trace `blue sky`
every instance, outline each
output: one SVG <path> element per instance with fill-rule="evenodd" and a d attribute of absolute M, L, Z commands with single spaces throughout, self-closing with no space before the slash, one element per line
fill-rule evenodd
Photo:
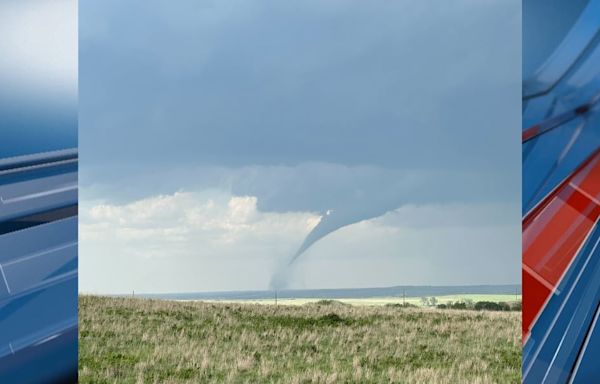
<path fill-rule="evenodd" d="M 319 220 L 336 221 L 333 231 L 313 245 L 286 274 L 289 287 L 381 286 L 399 284 L 466 284 L 519 282 L 520 274 L 520 101 L 521 84 L 520 1 L 375 1 L 297 1 L 214 1 L 81 1 L 80 10 L 81 287 L 83 291 L 98 292 L 266 289 L 273 274 L 290 258 Z"/>

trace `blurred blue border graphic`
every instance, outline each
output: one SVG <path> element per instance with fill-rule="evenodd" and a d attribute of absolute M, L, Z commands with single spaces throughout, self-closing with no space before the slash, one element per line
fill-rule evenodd
<path fill-rule="evenodd" d="M 0 123 L 0 383 L 68 383 L 77 381 L 77 373 L 78 203 L 77 177 L 78 171 L 77 130 L 77 2 L 73 0 L 0 0 Z"/>
<path fill-rule="evenodd" d="M 600 229 L 598 223 L 600 214 L 600 0 L 523 0 L 523 134 L 522 139 L 523 187 L 522 198 L 523 222 L 523 383 L 600 383 L 600 305 Z"/>

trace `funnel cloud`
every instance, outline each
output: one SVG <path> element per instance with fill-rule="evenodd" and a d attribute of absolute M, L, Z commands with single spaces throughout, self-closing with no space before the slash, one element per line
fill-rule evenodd
<path fill-rule="evenodd" d="M 388 199 L 384 199 L 376 203 L 365 198 L 358 198 L 352 199 L 343 206 L 339 206 L 334 209 L 328 209 L 322 215 L 320 220 L 314 228 L 309 232 L 296 252 L 289 258 L 287 262 L 278 268 L 274 273 L 270 283 L 270 289 L 283 289 L 288 288 L 287 278 L 292 271 L 294 263 L 314 244 L 318 241 L 341 228 L 366 220 L 378 217 L 398 207 L 399 203 L 397 196 L 388 196 Z"/>
<path fill-rule="evenodd" d="M 269 285 L 270 289 L 275 290 L 288 288 L 287 278 L 290 273 L 294 263 L 315 243 L 329 234 L 343 227 L 362 221 L 377 217 L 397 207 L 388 208 L 384 211 L 376 209 L 370 209 L 345 210 L 338 211 L 334 210 L 329 210 L 323 215 L 318 223 L 310 232 L 306 237 L 297 251 L 289 258 L 288 262 L 274 272 Z"/>

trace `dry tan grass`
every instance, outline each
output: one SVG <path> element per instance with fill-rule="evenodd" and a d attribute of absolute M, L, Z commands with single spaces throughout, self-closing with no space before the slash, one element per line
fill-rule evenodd
<path fill-rule="evenodd" d="M 81 296 L 80 301 L 80 380 L 84 383 L 495 383 L 520 383 L 520 313 L 484 312 L 406 308 L 311 305 L 297 306 L 280 306 L 157 301 L 151 300 Z"/>

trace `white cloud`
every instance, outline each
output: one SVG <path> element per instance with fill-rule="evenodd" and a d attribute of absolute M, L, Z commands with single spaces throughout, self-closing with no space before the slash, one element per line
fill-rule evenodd
<path fill-rule="evenodd" d="M 296 213 L 276 214 L 259 212 L 256 206 L 257 198 L 248 196 L 227 196 L 223 194 L 214 198 L 207 198 L 192 192 L 176 192 L 171 195 L 161 195 L 144 199 L 121 205 L 105 204 L 83 205 L 81 213 L 82 241 L 96 240 L 108 235 L 121 240 L 140 240 L 157 241 L 157 236 L 161 236 L 159 242 L 188 242 L 200 235 L 210 235 L 213 241 L 225 240 L 230 242 L 249 234 L 262 235 L 270 232 L 282 235 L 301 235 L 309 231 L 318 221 L 318 216 L 308 213 Z"/>

